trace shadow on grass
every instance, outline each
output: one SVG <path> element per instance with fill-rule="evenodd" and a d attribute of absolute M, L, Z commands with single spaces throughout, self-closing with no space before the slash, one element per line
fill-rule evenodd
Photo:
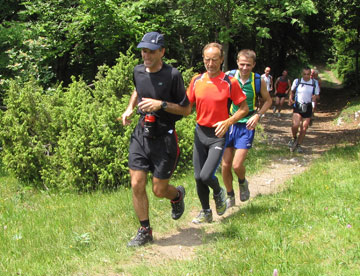
<path fill-rule="evenodd" d="M 226 223 L 230 220 L 236 219 L 240 219 L 246 217 L 252 217 L 260 215 L 262 215 L 270 213 L 275 213 L 279 211 L 279 209 L 271 204 L 269 205 L 250 204 L 252 203 L 241 206 L 237 206 L 242 208 L 240 208 L 236 211 L 222 220 L 222 222 Z M 259 195 L 255 197 L 258 198 L 262 197 L 262 195 Z"/>
<path fill-rule="evenodd" d="M 348 146 L 340 147 L 342 146 L 336 146 L 328 151 L 326 152 L 325 156 L 326 160 L 333 159 L 338 159 L 340 158 L 346 160 L 359 160 L 360 156 L 360 136 L 358 136 L 359 141 L 358 141 L 356 145 Z"/>
<path fill-rule="evenodd" d="M 248 218 L 254 218 L 259 219 L 259 215 L 265 215 L 271 213 L 276 213 L 280 211 L 279 208 L 273 206 L 248 204 L 248 205 L 243 206 L 236 211 L 221 220 L 221 223 L 225 225 L 224 229 L 222 231 L 207 233 L 204 237 L 205 243 L 209 243 L 223 238 L 232 239 L 241 239 L 241 230 L 237 222 L 242 221 L 248 220 Z"/>
<path fill-rule="evenodd" d="M 170 236 L 165 237 L 158 239 L 156 239 L 153 243 L 159 246 L 175 246 L 173 245 L 186 246 L 188 247 L 193 246 L 198 246 L 204 244 L 203 240 L 202 239 L 203 232 L 200 228 L 190 227 L 191 228 L 179 229 L 178 228 L 179 232 Z"/>
<path fill-rule="evenodd" d="M 228 216 L 221 219 L 221 223 L 225 224 L 229 224 L 228 230 L 224 231 L 212 231 L 208 233 L 201 228 L 195 227 L 184 228 L 178 229 L 179 232 L 172 235 L 153 240 L 155 245 L 163 247 L 172 246 L 180 246 L 189 247 L 198 246 L 214 242 L 220 238 L 232 236 L 232 232 L 236 231 L 236 229 L 231 230 L 231 220 L 239 220 L 244 219 L 244 214 L 246 218 L 247 217 L 256 217 L 259 215 L 264 215 L 270 213 L 268 212 L 274 213 L 279 211 L 277 207 L 271 206 L 262 206 L 251 204 L 247 204 L 249 205 L 243 206 L 233 213 Z"/>

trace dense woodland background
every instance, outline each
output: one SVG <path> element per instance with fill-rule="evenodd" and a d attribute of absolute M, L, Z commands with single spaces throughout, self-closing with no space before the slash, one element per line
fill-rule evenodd
<path fill-rule="evenodd" d="M 171 59 L 174 65 L 184 68 L 192 67 L 197 71 L 202 70 L 201 49 L 208 42 L 217 41 L 224 44 L 227 55 L 224 65 L 225 69 L 235 67 L 236 52 L 243 48 L 253 48 L 258 54 L 257 71 L 262 72 L 265 66 L 271 66 L 273 75 L 278 76 L 285 66 L 290 69 L 301 63 L 320 64 L 329 63 L 336 64 L 340 76 L 351 82 L 355 82 L 354 74 L 358 71 L 359 39 L 360 33 L 360 0 L 344 0 L 255 0 L 141 0 L 137 1 L 115 0 L 2 0 L 0 15 L 0 73 L 1 83 L 10 78 L 19 77 L 27 79 L 32 74 L 46 87 L 58 82 L 70 83 L 71 77 L 81 75 L 88 83 L 92 82 L 98 70 L 98 66 L 105 64 L 113 66 L 120 52 L 125 53 L 129 48 L 137 55 L 136 45 L 144 33 L 150 31 L 158 31 L 166 35 L 167 45 L 167 58 Z"/>
<path fill-rule="evenodd" d="M 125 128 L 115 120 L 126 108 L 132 88 L 132 68 L 140 62 L 140 51 L 135 48 L 145 32 L 158 31 L 165 34 L 167 44 L 166 60 L 181 70 L 186 85 L 195 72 L 203 71 L 201 50 L 206 43 L 216 41 L 223 44 L 226 54 L 224 70 L 236 67 L 236 54 L 240 49 L 249 48 L 256 50 L 258 58 L 255 70 L 261 74 L 266 66 L 272 67 L 272 75 L 277 77 L 284 68 L 288 69 L 292 78 L 299 77 L 301 66 L 331 65 L 348 87 L 354 88 L 354 94 L 359 93 L 359 74 L 360 0 L 318 0 L 268 1 L 212 0 L 141 0 L 137 1 L 107 0 L 2 0 L 0 14 L 0 146 L 0 164 L 25 183 L 47 189 L 83 191 L 101 189 L 111 189 L 128 184 L 127 154 L 131 128 Z M 195 118 L 194 114 L 176 124 L 182 152 L 177 174 L 181 174 L 191 167 L 191 156 Z"/>

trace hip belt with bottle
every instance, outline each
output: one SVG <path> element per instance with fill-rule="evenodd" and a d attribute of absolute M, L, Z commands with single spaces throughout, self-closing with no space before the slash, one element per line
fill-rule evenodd
<path fill-rule="evenodd" d="M 310 108 L 312 104 L 311 102 L 309 103 L 304 103 L 296 102 L 296 106 L 300 112 L 301 111 L 302 113 L 306 113 L 308 109 L 309 108 Z"/>
<path fill-rule="evenodd" d="M 169 134 L 173 133 L 173 131 L 174 127 L 172 127 L 160 122 L 160 121 L 155 115 L 151 114 L 146 114 L 143 119 L 143 133 L 144 137 L 153 138 L 159 137 L 169 133 Z"/>

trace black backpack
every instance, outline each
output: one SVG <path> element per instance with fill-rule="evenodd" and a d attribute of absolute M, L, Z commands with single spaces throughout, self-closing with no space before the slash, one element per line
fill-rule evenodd
<path fill-rule="evenodd" d="M 297 89 L 300 84 L 305 85 L 311 86 L 313 87 L 313 91 L 312 94 L 315 95 L 315 90 L 316 86 L 315 81 L 316 80 L 312 79 L 311 78 L 312 82 L 311 84 L 306 83 L 302 83 L 301 81 L 301 77 L 297 79 L 296 78 L 297 83 L 295 89 L 295 93 L 297 93 Z"/>

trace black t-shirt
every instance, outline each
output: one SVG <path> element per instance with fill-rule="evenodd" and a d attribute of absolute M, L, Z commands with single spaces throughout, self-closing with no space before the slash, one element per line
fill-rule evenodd
<path fill-rule="evenodd" d="M 133 78 L 137 93 L 138 93 L 138 100 L 141 101 L 143 97 L 157 99 L 178 104 L 182 106 L 187 106 L 189 103 L 184 86 L 182 75 L 177 69 L 164 63 L 160 71 L 153 73 L 146 72 L 144 64 L 138 65 L 134 68 L 134 73 Z M 153 113 L 161 123 L 173 128 L 176 121 L 182 118 L 183 116 L 172 114 L 161 109 Z M 138 111 L 141 115 L 145 115 L 139 108 Z"/>

